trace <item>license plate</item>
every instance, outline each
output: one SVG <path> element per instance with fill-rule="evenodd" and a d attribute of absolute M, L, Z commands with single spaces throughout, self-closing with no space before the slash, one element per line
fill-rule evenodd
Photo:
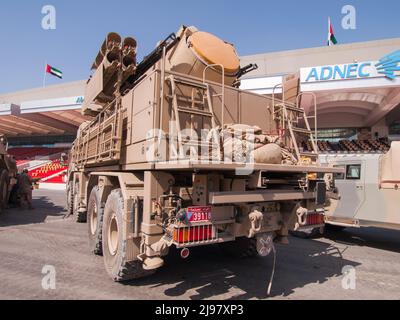
<path fill-rule="evenodd" d="M 187 209 L 187 213 L 188 221 L 191 222 L 198 222 L 211 221 L 212 215 L 212 208 L 210 207 L 191 207 Z"/>

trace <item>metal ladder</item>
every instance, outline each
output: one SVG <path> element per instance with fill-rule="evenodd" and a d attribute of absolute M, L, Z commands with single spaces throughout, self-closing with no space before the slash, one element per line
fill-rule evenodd
<path fill-rule="evenodd" d="M 201 116 L 210 119 L 213 129 L 217 126 L 215 115 L 212 102 L 212 96 L 209 84 L 196 82 L 189 79 L 178 77 L 179 76 L 170 75 L 166 79 L 171 85 L 171 94 L 168 98 L 172 99 L 172 107 L 174 115 L 174 119 L 178 133 L 178 145 L 179 157 L 184 160 L 186 157 L 183 153 L 183 146 L 184 140 L 181 133 L 180 114 L 185 113 L 191 115 L 191 127 L 193 130 L 193 120 L 194 116 Z M 191 99 L 186 99 L 184 100 L 191 103 L 191 107 L 184 107 L 179 105 L 180 98 L 178 97 L 177 90 L 177 84 L 192 88 L 192 92 Z M 203 100 L 195 100 L 195 94 L 196 90 L 203 92 Z M 198 147 L 202 146 L 201 141 L 194 147 Z M 196 105 L 199 105 L 203 108 L 196 108 Z"/>
<path fill-rule="evenodd" d="M 317 132 L 317 107 L 315 94 L 311 93 L 300 93 L 296 98 L 296 103 L 293 103 L 285 101 L 284 92 L 283 93 L 282 101 L 275 103 L 275 89 L 282 85 L 280 84 L 274 87 L 273 100 L 273 119 L 280 122 L 280 127 L 284 132 L 289 131 L 290 135 L 290 143 L 293 149 L 295 150 L 297 159 L 301 164 L 302 157 L 318 157 Z M 312 95 L 314 103 L 314 116 L 307 116 L 306 111 L 300 106 L 300 98 L 307 94 Z M 301 152 L 296 138 L 296 134 L 306 135 L 307 141 L 311 141 L 312 153 Z M 315 122 L 315 132 L 312 131 L 309 121 L 308 120 L 314 118 Z M 299 127 L 300 120 L 304 120 L 305 128 Z"/>
<path fill-rule="evenodd" d="M 85 166 L 89 164 L 112 162 L 118 161 L 120 159 L 122 140 L 122 108 L 119 98 L 107 105 L 99 114 L 96 118 L 96 120 L 83 130 L 79 138 L 75 147 L 76 155 L 75 154 L 77 164 L 81 166 Z M 115 109 L 111 111 L 109 109 L 113 106 Z"/>

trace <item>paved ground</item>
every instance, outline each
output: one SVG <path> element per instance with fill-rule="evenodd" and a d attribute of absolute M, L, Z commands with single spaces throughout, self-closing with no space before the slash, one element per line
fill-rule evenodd
<path fill-rule="evenodd" d="M 104 270 L 102 258 L 93 256 L 88 253 L 86 238 L 86 225 L 75 224 L 72 220 L 64 220 L 65 193 L 58 191 L 35 191 L 34 197 L 35 211 L 10 210 L 0 216 L 0 299 L 218 299 L 266 299 L 266 288 L 272 266 L 272 258 L 247 260 L 235 260 L 222 255 L 218 247 L 199 248 L 193 251 L 190 260 L 182 261 L 174 251 L 169 257 L 166 266 L 154 276 L 125 285 L 113 283 Z M 291 245 L 278 247 L 277 269 L 271 299 L 400 299 L 400 232 L 374 229 L 348 230 L 338 233 L 329 234 L 327 238 L 315 240 L 291 239 Z M 46 291 L 42 289 L 42 267 L 49 264 L 56 268 L 56 290 Z M 343 290 L 342 285 L 342 270 L 344 266 L 353 266 L 356 271 L 356 290 Z"/>

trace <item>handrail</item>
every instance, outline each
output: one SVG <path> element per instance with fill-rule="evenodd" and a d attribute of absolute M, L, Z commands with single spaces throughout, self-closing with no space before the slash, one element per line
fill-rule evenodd
<path fill-rule="evenodd" d="M 221 97 L 222 95 L 222 117 L 221 124 L 222 128 L 224 127 L 225 123 L 225 67 L 221 64 L 210 64 L 212 65 L 207 65 L 205 69 L 203 71 L 203 84 L 207 84 L 206 81 L 206 74 L 209 69 L 216 67 L 220 67 L 221 69 L 222 82 L 222 86 L 221 91 L 222 89 Z M 217 96 L 219 95 L 214 95 Z"/>
<path fill-rule="evenodd" d="M 282 99 L 283 97 L 282 101 L 284 102 L 284 96 L 283 83 L 279 84 L 278 84 L 273 87 L 272 98 L 273 114 L 274 117 L 275 115 L 275 90 L 279 87 L 283 88 L 282 89 Z"/>
<path fill-rule="evenodd" d="M 313 99 L 314 103 L 314 116 L 315 132 L 314 139 L 313 139 L 312 138 L 312 143 L 315 150 L 318 153 L 318 127 L 317 107 L 317 98 L 315 93 L 311 92 L 303 92 L 299 94 L 296 99 L 296 104 L 298 108 L 300 105 L 300 98 L 307 95 L 311 95 Z M 313 118 L 311 117 L 307 117 L 306 113 L 304 113 L 305 118 Z M 306 123 L 307 125 L 308 121 L 307 119 L 303 119 L 307 122 Z M 315 140 L 315 142 L 313 141 L 314 140 Z"/>

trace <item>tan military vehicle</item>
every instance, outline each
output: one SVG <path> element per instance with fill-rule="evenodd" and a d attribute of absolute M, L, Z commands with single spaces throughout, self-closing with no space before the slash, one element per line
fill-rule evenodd
<path fill-rule="evenodd" d="M 329 227 L 333 226 L 337 229 L 351 227 L 356 228 L 371 227 L 400 230 L 400 216 L 398 213 L 400 205 L 400 142 L 394 140 L 389 151 L 385 153 L 381 153 L 337 154 L 321 155 L 321 162 L 337 167 L 341 167 L 345 170 L 345 174 L 340 174 L 335 177 L 337 187 L 341 196 L 340 201 L 331 200 L 331 206 L 327 208 L 326 217 L 326 223 Z"/>
<path fill-rule="evenodd" d="M 83 113 L 94 117 L 92 122 L 83 123 L 71 151 L 69 172 L 68 197 L 69 211 L 81 221 L 87 221 L 90 247 L 95 254 L 103 255 L 106 269 L 114 281 L 125 281 L 149 275 L 164 264 L 164 259 L 172 245 L 181 250 L 182 258 L 187 258 L 192 247 L 220 244 L 224 250 L 241 254 L 258 254 L 265 256 L 272 252 L 274 241 L 288 243 L 288 232 L 306 224 L 310 216 L 323 214 L 325 199 L 333 186 L 324 182 L 323 175 L 327 173 L 341 173 L 342 169 L 324 168 L 319 165 L 317 151 L 307 154 L 301 152 L 300 141 L 314 138 L 304 111 L 297 104 L 298 80 L 288 80 L 283 90 L 287 97 L 280 100 L 239 90 L 240 77 L 255 66 L 240 67 L 240 61 L 233 46 L 208 33 L 199 31 L 193 27 L 182 27 L 179 31 L 158 44 L 157 48 L 140 63 L 136 65 L 136 41 L 131 38 L 122 39 L 118 34 L 112 33 L 108 35 L 92 67 L 93 73 L 87 84 Z M 301 117 L 305 123 L 301 129 Z"/>
<path fill-rule="evenodd" d="M 16 182 L 17 167 L 15 160 L 10 157 L 7 152 L 7 148 L 8 146 L 6 137 L 0 134 L 0 214 L 7 206 L 8 202 L 11 191 Z"/>

